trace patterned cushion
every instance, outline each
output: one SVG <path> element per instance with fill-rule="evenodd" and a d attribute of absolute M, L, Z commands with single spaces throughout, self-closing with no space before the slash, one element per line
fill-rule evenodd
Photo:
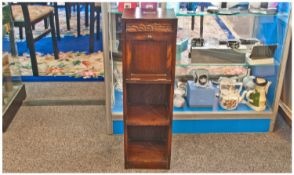
<path fill-rule="evenodd" d="M 30 18 L 31 21 L 35 21 L 34 20 L 46 15 L 54 10 L 53 7 L 47 6 L 39 6 L 29 5 L 28 7 Z M 20 5 L 12 5 L 12 12 L 14 21 L 21 22 L 25 21 L 24 20 L 22 9 Z"/>

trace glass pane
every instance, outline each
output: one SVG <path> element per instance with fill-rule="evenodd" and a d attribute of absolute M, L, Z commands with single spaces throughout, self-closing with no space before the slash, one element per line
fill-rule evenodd
<path fill-rule="evenodd" d="M 269 88 L 267 95 L 267 101 L 269 106 L 273 107 L 273 105 L 275 98 L 277 86 L 279 82 L 279 74 L 281 67 L 280 67 L 282 62 L 286 36 L 289 23 L 289 14 L 291 10 L 291 3 L 287 2 L 282 3 L 278 3 L 277 7 L 279 12 L 283 13 L 288 15 L 268 17 L 262 16 L 256 18 L 253 34 L 259 39 L 266 45 L 276 45 L 277 47 L 274 56 L 274 61 L 275 61 L 274 65 L 269 66 L 265 67 L 255 66 L 253 67 L 253 71 L 259 75 L 261 71 L 261 75 L 267 79 L 272 83 Z"/>
<path fill-rule="evenodd" d="M 251 76 L 264 78 L 268 82 L 268 93 L 266 85 L 260 89 L 265 90 L 266 100 L 266 108 L 262 110 L 250 107 L 247 103 L 239 103 L 237 108 L 232 111 L 235 112 L 268 112 L 272 111 L 274 101 L 276 93 L 276 87 L 279 81 L 279 75 L 288 23 L 291 3 L 270 3 L 268 7 L 275 7 L 278 12 L 271 14 L 257 13 L 253 13 L 248 10 L 241 10 L 238 14 L 229 15 L 211 14 L 206 12 L 208 6 L 213 4 L 208 3 L 204 3 L 204 13 L 199 12 L 201 3 L 190 5 L 188 10 L 198 9 L 198 12 L 194 13 L 187 12 L 183 8 L 187 8 L 187 4 L 181 2 L 175 3 L 168 2 L 165 7 L 174 9 L 178 18 L 176 64 L 176 82 L 182 81 L 193 80 L 193 72 L 198 69 L 203 70 L 208 70 L 209 74 L 209 78 L 215 91 L 215 95 L 219 95 L 219 77 L 233 77 L 237 78 L 237 82 L 241 82 L 244 86 L 239 94 L 240 98 L 243 93 L 248 91 L 247 84 L 243 84 L 245 78 Z M 113 110 L 114 113 L 122 113 L 122 79 L 121 46 L 121 42 L 117 34 L 114 36 L 115 32 L 119 33 L 122 29 L 116 26 L 121 26 L 121 13 L 117 9 L 117 5 L 115 2 L 109 10 L 112 30 L 110 30 L 112 38 L 111 47 L 113 60 L 114 86 L 113 99 L 114 97 Z M 219 97 L 215 97 L 213 108 L 197 107 L 189 107 L 187 97 L 185 97 L 185 103 L 183 107 L 174 107 L 174 112 L 184 113 L 193 111 L 204 112 L 232 112 L 231 110 L 227 110 L 221 107 Z M 251 61 L 247 58 L 258 53 L 263 49 L 268 49 L 272 47 L 276 47 L 271 54 L 270 61 L 258 62 Z M 191 47 L 199 38 L 204 40 L 202 47 Z M 248 3 L 250 9 L 257 6 L 252 3 Z M 236 40 L 239 45 L 235 47 Z"/>
<path fill-rule="evenodd" d="M 250 75 L 263 78 L 268 81 L 267 85 L 261 88 L 266 91 L 266 101 L 267 107 L 263 111 L 270 111 L 274 103 L 276 92 L 276 86 L 279 81 L 279 75 L 280 67 L 288 23 L 288 18 L 291 6 L 290 3 L 276 3 L 277 13 L 273 15 L 253 14 L 244 11 L 240 14 L 228 15 L 220 15 L 203 13 L 201 14 L 190 14 L 182 12 L 177 12 L 178 20 L 177 61 L 176 72 L 176 76 L 179 80 L 188 78 L 192 79 L 192 70 L 199 69 L 208 69 L 210 77 L 214 81 L 220 77 L 239 77 L 238 73 L 246 72 L 245 69 L 250 70 Z M 247 58 L 252 55 L 261 53 L 255 53 L 259 47 L 259 50 L 271 48 L 276 46 L 276 50 L 271 53 L 271 62 L 251 62 Z M 226 111 L 218 105 L 214 105 L 212 109 L 189 107 L 187 97 L 185 97 L 186 103 L 182 108 L 175 108 L 175 111 L 181 112 L 198 111 L 210 111 L 221 112 Z M 248 107 L 249 105 L 240 103 L 234 112 L 245 111 L 258 111 L 262 108 L 256 107 Z M 237 40 L 242 44 L 237 48 L 229 48 L 228 45 L 221 45 L 222 40 Z M 204 42 L 203 46 L 191 47 L 193 38 L 197 39 L 194 42 L 202 38 Z M 245 58 L 242 62 L 236 63 L 236 59 L 239 59 L 238 53 L 243 53 Z M 258 40 L 258 42 L 251 44 L 241 43 L 247 40 Z M 215 90 L 219 93 L 219 86 L 214 86 Z M 201 25 L 203 28 L 203 33 L 201 33 Z M 240 95 L 244 92 L 245 88 L 243 86 L 243 91 Z M 220 101 L 220 97 L 215 101 Z M 203 16 L 202 21 L 200 16 Z M 205 6 L 204 11 L 207 10 Z M 193 20 L 192 16 L 195 16 Z"/>
<path fill-rule="evenodd" d="M 2 8 L 3 19 L 2 22 L 3 26 L 2 35 L 2 73 L 3 81 L 2 85 L 3 111 L 5 111 L 7 106 L 18 91 L 22 85 L 21 80 L 20 71 L 19 67 L 20 67 L 19 59 L 16 52 L 16 47 L 13 36 L 13 25 L 10 21 L 10 10 L 8 5 L 3 5 Z"/>

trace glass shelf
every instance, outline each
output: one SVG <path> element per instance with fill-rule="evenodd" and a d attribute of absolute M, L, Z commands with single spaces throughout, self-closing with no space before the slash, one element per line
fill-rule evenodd
<path fill-rule="evenodd" d="M 286 13 L 267 14 L 257 13 L 250 13 L 247 11 L 241 11 L 240 13 L 228 15 L 224 14 L 217 14 L 205 12 L 190 13 L 182 12 L 178 12 L 177 11 L 176 16 L 254 16 L 259 17 L 257 16 L 271 17 L 275 16 L 280 17 L 288 17 L 288 14 Z M 114 14 L 116 14 L 121 15 L 122 13 L 123 12 L 119 12 L 117 8 L 114 8 L 109 10 L 109 13 Z"/>
<path fill-rule="evenodd" d="M 215 102 L 213 107 L 204 108 L 196 107 L 189 107 L 186 100 L 184 107 L 178 108 L 179 107 L 174 107 L 173 109 L 174 113 L 180 113 L 199 112 L 205 112 L 224 113 L 224 112 L 231 113 L 239 113 L 241 112 L 256 113 L 256 112 L 245 104 L 241 103 L 238 106 L 235 110 L 226 110 L 220 107 L 218 103 L 218 97 L 217 99 L 216 97 Z M 115 101 L 112 107 L 112 113 L 119 114 L 121 114 L 122 116 L 123 110 L 123 105 L 122 100 L 123 96 L 121 91 L 115 90 L 114 94 L 115 96 Z M 267 108 L 266 107 L 265 111 L 261 111 L 260 113 L 264 112 L 267 113 L 272 111 L 270 107 L 268 105 Z"/>
<path fill-rule="evenodd" d="M 252 16 L 254 16 L 259 17 L 257 16 L 262 16 L 267 17 L 265 16 L 271 17 L 276 16 L 281 17 L 288 16 L 288 14 L 286 13 L 267 14 L 257 13 L 250 13 L 247 11 L 241 11 L 241 13 L 231 14 L 220 14 L 204 12 L 190 13 L 180 12 L 176 13 L 176 16 L 240 16 L 244 17 L 249 16 L 247 17 Z"/>
<path fill-rule="evenodd" d="M 275 63 L 273 64 L 259 64 L 251 65 L 247 63 L 228 63 L 224 64 L 220 63 L 191 63 L 183 64 L 179 63 L 175 65 L 178 67 L 182 67 L 197 66 L 236 66 L 249 67 L 266 66 L 279 66 L 279 64 L 275 59 Z"/>
<path fill-rule="evenodd" d="M 251 66 L 246 63 L 225 63 L 227 64 L 219 63 L 191 63 L 183 64 L 179 63 L 175 65 L 178 67 L 182 67 L 195 66 L 239 66 L 246 67 Z"/>

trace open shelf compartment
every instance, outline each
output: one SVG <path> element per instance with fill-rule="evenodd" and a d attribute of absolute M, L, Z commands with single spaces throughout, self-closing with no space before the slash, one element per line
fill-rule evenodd
<path fill-rule="evenodd" d="M 132 84 L 127 84 L 127 103 L 128 103 L 126 111 L 126 125 L 153 126 L 160 126 L 169 125 L 169 119 L 168 106 L 169 102 L 170 84 L 134 84 L 130 83 Z"/>
<path fill-rule="evenodd" d="M 127 168 L 131 168 L 133 167 L 140 168 L 153 167 L 163 169 L 168 168 L 168 147 L 167 140 L 169 126 L 127 126 L 128 130 L 128 148 L 126 159 Z"/>
<path fill-rule="evenodd" d="M 148 126 L 161 126 L 168 125 L 169 123 L 169 121 L 167 113 L 167 108 L 163 105 L 133 105 L 128 107 L 127 118 L 127 122 L 126 120 L 127 125 L 131 125 Z"/>
<path fill-rule="evenodd" d="M 127 164 L 128 164 L 127 168 L 133 168 L 131 167 L 142 168 L 150 167 L 155 168 L 168 168 L 168 160 L 166 148 L 166 143 L 161 141 L 130 141 L 129 143 L 127 159 Z"/>

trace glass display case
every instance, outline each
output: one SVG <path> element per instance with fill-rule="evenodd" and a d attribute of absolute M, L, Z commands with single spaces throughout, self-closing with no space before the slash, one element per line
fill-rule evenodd
<path fill-rule="evenodd" d="M 3 26 L 2 35 L 2 89 L 2 99 L 3 129 L 4 132 L 8 127 L 26 95 L 24 85 L 21 80 L 21 74 L 18 68 L 20 63 L 17 56 L 16 47 L 13 36 L 13 24 L 10 19 L 10 10 L 8 5 L 3 5 L 3 18 L 2 22 Z"/>
<path fill-rule="evenodd" d="M 176 77 L 175 84 L 173 133 L 202 133 L 245 132 L 266 132 L 273 131 L 277 113 L 280 96 L 291 36 L 291 3 L 268 3 L 265 8 L 263 3 L 228 3 L 228 8 L 220 8 L 221 4 L 203 3 L 160 3 L 157 7 L 166 8 L 173 8 L 178 19 L 176 65 Z M 108 41 L 110 69 L 106 70 L 110 74 L 111 98 L 111 117 L 114 134 L 123 133 L 123 126 L 122 117 L 123 111 L 122 94 L 122 81 L 121 26 L 121 13 L 118 9 L 118 3 L 108 3 L 104 10 L 108 12 L 105 17 L 108 21 L 108 33 L 104 35 Z"/>

